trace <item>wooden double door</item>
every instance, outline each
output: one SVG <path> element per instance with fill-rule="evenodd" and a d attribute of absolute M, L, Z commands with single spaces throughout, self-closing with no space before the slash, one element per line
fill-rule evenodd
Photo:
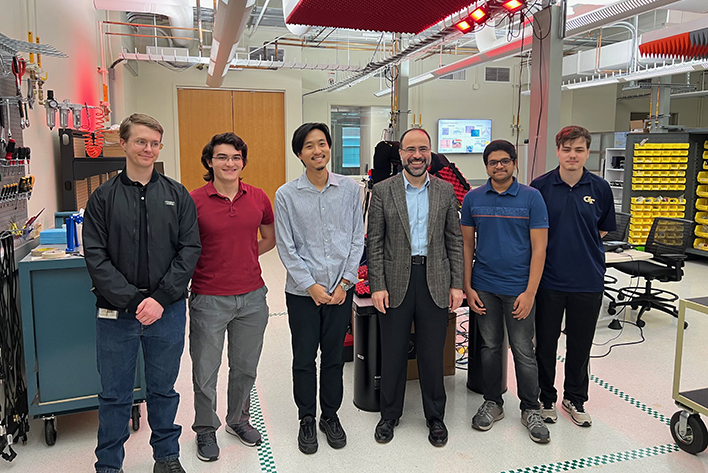
<path fill-rule="evenodd" d="M 202 149 L 216 133 L 234 132 L 245 141 L 248 147 L 248 162 L 242 173 L 243 181 L 264 190 L 273 203 L 276 190 L 285 183 L 285 129 L 284 92 L 197 89 L 183 88 L 177 90 L 178 104 L 179 144 L 181 182 L 190 191 L 205 184 L 203 177 L 205 172 L 200 160 Z"/>

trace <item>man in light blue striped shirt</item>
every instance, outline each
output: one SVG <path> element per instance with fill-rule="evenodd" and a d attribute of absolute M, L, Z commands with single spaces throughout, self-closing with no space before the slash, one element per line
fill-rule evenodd
<path fill-rule="evenodd" d="M 318 447 L 316 425 L 317 383 L 316 360 L 318 347 L 321 351 L 320 366 L 320 400 L 321 414 L 319 427 L 326 435 L 328 444 L 334 449 L 346 446 L 346 436 L 337 415 L 343 396 L 343 344 L 351 314 L 353 290 L 364 245 L 364 229 L 359 185 L 350 178 L 330 172 L 325 168 L 330 159 L 331 136 L 325 123 L 306 123 L 295 131 L 291 147 L 306 168 L 299 178 L 280 187 L 275 196 L 275 227 L 278 252 L 287 274 L 285 291 L 293 355 L 293 388 L 300 421 L 298 440 L 299 449 L 306 454 L 316 453 Z"/>

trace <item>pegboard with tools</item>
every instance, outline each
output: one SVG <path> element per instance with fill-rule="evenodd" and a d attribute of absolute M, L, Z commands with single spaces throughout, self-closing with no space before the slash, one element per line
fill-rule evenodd
<path fill-rule="evenodd" d="M 23 227 L 28 219 L 27 201 L 31 195 L 34 179 L 30 174 L 31 149 L 24 146 L 23 137 L 23 129 L 30 125 L 24 112 L 25 108 L 28 104 L 22 102 L 17 94 L 17 77 L 13 68 L 13 56 L 0 52 L 0 106 L 2 110 L 0 124 L 0 155 L 0 231 L 11 230 L 17 236 L 21 235 Z M 20 79 L 22 95 L 26 95 L 27 84 Z"/>

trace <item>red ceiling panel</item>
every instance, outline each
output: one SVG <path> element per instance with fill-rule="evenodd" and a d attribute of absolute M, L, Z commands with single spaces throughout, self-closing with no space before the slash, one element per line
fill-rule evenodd
<path fill-rule="evenodd" d="M 332 27 L 386 32 L 409 33 L 416 34 L 439 22 L 448 16 L 461 10 L 471 4 L 473 0 L 352 0 L 344 1 L 322 0 L 299 0 L 286 21 L 291 24 Z"/>

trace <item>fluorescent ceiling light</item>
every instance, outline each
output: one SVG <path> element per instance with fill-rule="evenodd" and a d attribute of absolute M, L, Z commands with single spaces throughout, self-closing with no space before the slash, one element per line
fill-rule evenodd
<path fill-rule="evenodd" d="M 392 89 L 390 87 L 379 91 L 373 94 L 377 97 L 381 97 L 390 93 L 391 93 Z"/>
<path fill-rule="evenodd" d="M 435 77 L 432 73 L 428 72 L 410 79 L 409 80 L 409 86 L 416 85 L 430 80 L 435 79 Z"/>
<path fill-rule="evenodd" d="M 562 86 L 562 90 L 573 90 L 583 88 L 613 84 L 619 83 L 619 79 L 612 77 L 610 78 L 605 78 L 597 80 L 588 80 L 566 84 Z"/>

